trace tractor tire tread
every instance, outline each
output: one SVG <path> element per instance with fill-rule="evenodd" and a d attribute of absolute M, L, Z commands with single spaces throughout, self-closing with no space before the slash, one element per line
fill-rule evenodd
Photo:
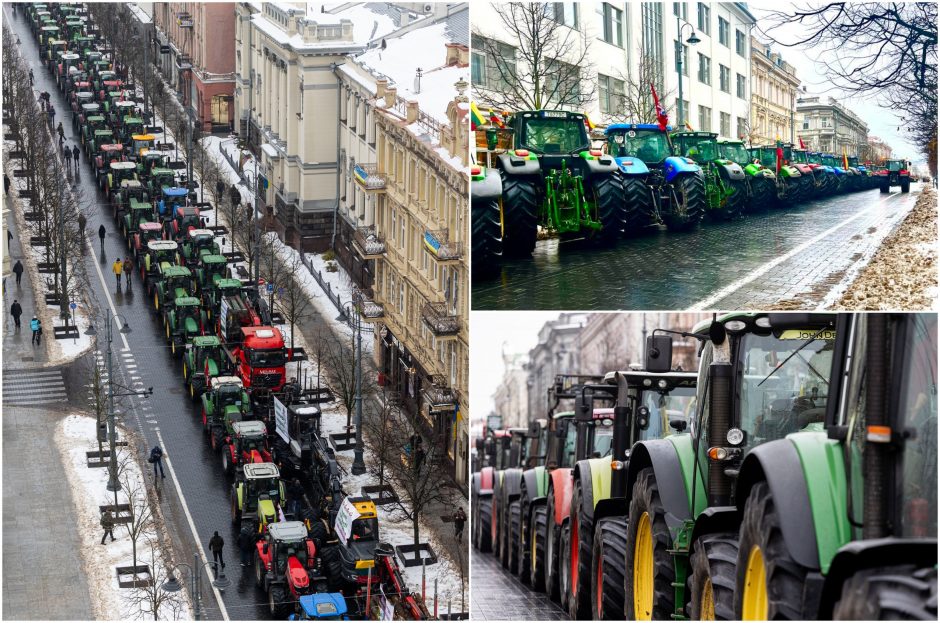
<path fill-rule="evenodd" d="M 594 620 L 621 620 L 623 615 L 624 595 L 624 584 L 626 576 L 625 560 L 628 525 L 626 517 L 606 517 L 597 523 L 594 536 L 591 579 L 592 615 Z M 602 578 L 602 586 L 597 586 L 598 575 Z M 596 598 L 601 595 L 600 604 Z"/>

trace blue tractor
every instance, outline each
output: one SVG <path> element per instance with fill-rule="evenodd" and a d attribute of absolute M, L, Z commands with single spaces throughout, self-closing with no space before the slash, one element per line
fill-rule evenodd
<path fill-rule="evenodd" d="M 683 231 L 694 228 L 702 219 L 706 210 L 705 183 L 701 167 L 689 158 L 674 156 L 668 133 L 671 127 L 664 131 L 656 124 L 637 124 L 618 123 L 609 125 L 605 132 L 608 152 L 614 157 L 623 178 L 625 204 L 628 211 L 626 233 L 637 233 L 660 219 L 671 230 Z"/>
<path fill-rule="evenodd" d="M 189 192 L 187 189 L 179 187 L 162 187 L 162 195 L 157 205 L 158 213 L 161 223 L 171 220 L 174 216 L 176 207 L 187 205 L 187 199 Z"/>
<path fill-rule="evenodd" d="M 314 593 L 300 596 L 298 612 L 289 616 L 288 620 L 314 620 L 329 621 L 350 620 L 345 599 L 342 593 Z"/>

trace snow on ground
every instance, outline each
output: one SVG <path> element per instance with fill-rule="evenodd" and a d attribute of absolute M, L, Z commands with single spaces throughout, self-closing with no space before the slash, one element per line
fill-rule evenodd
<path fill-rule="evenodd" d="M 133 565 L 132 544 L 127 527 L 123 525 L 115 525 L 114 536 L 118 540 L 101 545 L 102 530 L 98 505 L 114 504 L 113 493 L 107 490 L 108 472 L 106 468 L 87 468 L 86 451 L 97 450 L 95 418 L 72 414 L 63 419 L 56 428 L 55 437 L 73 496 L 82 548 L 81 552 L 96 619 L 103 620 L 154 619 L 153 614 L 134 604 L 133 596 L 136 590 L 119 588 L 115 567 Z M 139 537 L 137 549 L 138 564 L 149 564 L 156 578 L 163 576 L 164 554 L 160 549 L 155 560 L 151 557 L 147 539 L 156 539 L 158 532 L 164 533 L 164 528 L 153 525 Z M 118 447 L 118 463 L 126 465 L 127 477 L 137 491 L 138 505 L 147 494 L 148 483 L 136 461 L 130 455 L 131 451 L 124 447 Z M 171 597 L 158 613 L 160 620 L 191 620 L 193 616 L 182 592 Z M 118 493 L 119 503 L 127 503 L 126 490 Z M 163 519 L 157 514 L 154 522 L 161 523 Z M 120 438 L 127 438 L 121 429 Z"/>

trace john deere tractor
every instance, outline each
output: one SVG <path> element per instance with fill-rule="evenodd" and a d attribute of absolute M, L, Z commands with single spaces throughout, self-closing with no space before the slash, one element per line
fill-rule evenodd
<path fill-rule="evenodd" d="M 208 387 L 212 379 L 228 372 L 228 358 L 223 352 L 220 339 L 214 335 L 201 335 L 193 338 L 191 347 L 187 349 L 183 356 L 183 378 L 192 399 L 197 400 Z"/>
<path fill-rule="evenodd" d="M 473 164 L 471 168 L 471 210 L 472 274 L 474 278 L 491 276 L 498 272 L 503 254 L 502 184 L 500 175 L 497 170 Z"/>
<path fill-rule="evenodd" d="M 147 286 L 148 295 L 153 295 L 157 285 L 164 278 L 160 268 L 164 265 L 171 266 L 175 260 L 178 246 L 175 242 L 157 238 L 146 242 L 146 253 L 141 261 L 137 261 L 141 271 L 141 277 Z M 156 309 L 159 309 L 159 298 L 155 302 Z M 151 228 L 147 228 L 148 234 Z"/>
<path fill-rule="evenodd" d="M 206 313 L 202 308 L 198 298 L 189 295 L 175 298 L 171 305 L 168 300 L 163 308 L 166 337 L 171 349 L 171 354 L 175 357 L 180 357 L 186 346 L 197 336 L 204 335 L 207 329 Z"/>
<path fill-rule="evenodd" d="M 746 210 L 750 211 L 763 210 L 769 208 L 776 198 L 776 176 L 772 170 L 752 161 L 742 141 L 726 140 L 719 140 L 718 144 L 719 156 L 739 165 L 744 170 L 747 186 L 748 204 Z"/>
<path fill-rule="evenodd" d="M 223 444 L 226 437 L 234 433 L 231 425 L 250 416 L 252 412 L 250 398 L 238 377 L 230 376 L 219 376 L 211 379 L 207 392 L 202 395 L 201 403 L 204 431 L 207 435 L 208 441 L 213 450 L 219 450 Z"/>
<path fill-rule="evenodd" d="M 278 467 L 272 463 L 246 464 L 231 488 L 231 522 L 240 528 L 249 528 L 257 532 L 265 532 L 268 526 L 278 521 L 279 506 L 286 500 L 285 484 L 281 481 Z"/>
<path fill-rule="evenodd" d="M 710 218 L 727 220 L 736 218 L 742 214 L 747 201 L 747 185 L 744 171 L 739 165 L 720 156 L 717 143 L 717 134 L 709 132 L 680 132 L 672 134 L 672 141 L 676 154 L 691 159 L 701 166 L 704 173 L 707 208 L 707 214 Z"/>
<path fill-rule="evenodd" d="M 707 204 L 702 169 L 691 159 L 672 155 L 673 151 L 667 130 L 663 130 L 656 124 L 611 124 L 605 131 L 607 152 L 614 157 L 623 178 L 625 204 L 628 210 L 626 234 L 640 233 L 659 218 L 669 230 L 685 231 L 694 228 L 703 219 Z"/>
<path fill-rule="evenodd" d="M 218 243 L 215 241 L 213 231 L 206 229 L 190 229 L 184 238 L 180 245 L 180 250 L 178 261 L 179 265 L 185 265 L 193 269 L 200 263 L 200 258 L 204 256 L 219 256 L 220 250 Z"/>
<path fill-rule="evenodd" d="M 809 199 L 814 191 L 814 184 L 811 169 L 806 165 L 802 165 L 805 169 L 805 174 L 799 166 L 791 162 L 792 150 L 789 146 L 780 147 L 785 155 L 777 171 L 778 163 L 777 146 L 761 146 L 748 149 L 750 157 L 758 162 L 766 170 L 773 174 L 774 190 L 769 203 L 773 207 L 785 207 Z"/>
<path fill-rule="evenodd" d="M 191 271 L 187 268 L 166 262 L 161 262 L 157 268 L 157 277 L 153 288 L 154 300 L 154 308 L 157 313 L 166 305 L 177 298 L 193 296 L 194 291 Z"/>
<path fill-rule="evenodd" d="M 910 189 L 910 181 L 911 179 L 909 162 L 905 160 L 888 160 L 885 165 L 885 168 L 878 173 L 881 193 L 888 193 L 891 186 L 899 185 L 902 193 L 908 193 Z"/>
<path fill-rule="evenodd" d="M 503 253 L 525 257 L 530 255 L 534 249 L 539 227 L 558 234 L 562 239 L 589 239 L 609 245 L 622 236 L 628 211 L 624 202 L 621 176 L 613 158 L 591 148 L 583 114 L 556 110 L 517 111 L 508 121 L 513 133 L 513 145 L 510 150 L 499 155 L 495 163 L 502 179 L 502 217 L 504 238 Z"/>

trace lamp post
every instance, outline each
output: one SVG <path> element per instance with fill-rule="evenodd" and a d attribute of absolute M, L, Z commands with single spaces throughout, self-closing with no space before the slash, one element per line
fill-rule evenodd
<path fill-rule="evenodd" d="M 681 19 L 678 15 L 676 18 L 677 24 L 676 56 L 677 62 L 678 84 L 678 125 L 680 129 L 684 126 L 685 119 L 684 118 L 682 79 L 683 55 L 682 34 L 683 30 L 687 25 L 691 30 L 691 34 L 685 42 L 693 46 L 701 41 L 696 35 L 693 26 L 687 22 L 683 24 Z"/>
<path fill-rule="evenodd" d="M 362 354 L 362 322 L 360 314 L 351 301 L 342 306 L 343 318 L 355 331 L 356 338 L 355 359 L 355 395 L 354 399 L 355 411 L 356 443 L 354 451 L 354 459 L 351 470 L 354 475 L 364 474 L 366 470 L 363 454 L 362 430 L 362 396 L 361 392 L 362 374 L 361 358 Z M 355 317 L 355 325 L 353 328 L 352 319 L 353 313 Z"/>
<path fill-rule="evenodd" d="M 205 619 L 205 611 L 201 596 L 201 587 L 200 574 L 208 565 L 215 565 L 214 562 L 199 563 L 198 554 L 194 552 L 193 557 L 194 562 L 192 566 L 186 563 L 177 563 L 170 568 L 168 580 L 161 585 L 161 589 L 169 593 L 175 593 L 181 590 L 182 586 L 172 573 L 181 567 L 185 567 L 190 572 L 191 580 L 191 589 L 193 605 L 193 615 L 196 620 Z M 223 590 L 231 585 L 231 581 L 226 578 L 224 572 L 217 571 L 217 577 L 212 581 L 212 585 L 219 589 Z"/>

